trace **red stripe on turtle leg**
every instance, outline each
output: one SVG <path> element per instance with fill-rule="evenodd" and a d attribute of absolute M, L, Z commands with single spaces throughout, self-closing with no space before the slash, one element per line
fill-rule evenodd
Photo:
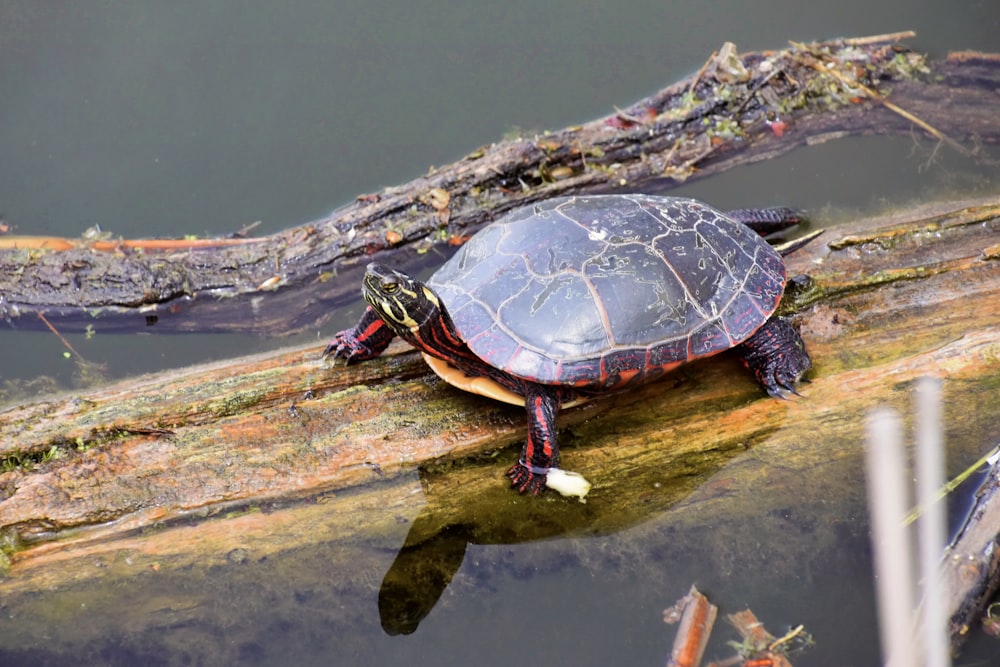
<path fill-rule="evenodd" d="M 525 387 L 525 400 L 528 422 L 528 437 L 522 451 L 521 459 L 508 472 L 514 486 L 521 492 L 530 492 L 537 495 L 544 488 L 547 471 L 558 466 L 559 455 L 555 425 L 560 403 L 559 393 L 555 388 L 528 382 Z"/>
<path fill-rule="evenodd" d="M 338 332 L 324 351 L 323 357 L 332 355 L 336 358 L 343 358 L 349 362 L 362 361 L 376 357 L 386 349 L 395 335 L 371 306 L 367 306 L 356 327 Z"/>
<path fill-rule="evenodd" d="M 544 399 L 540 396 L 534 396 L 531 408 L 533 413 L 530 427 L 532 453 L 527 459 L 533 466 L 541 468 L 554 467 L 555 434 L 553 421 L 555 416 Z M 540 443 L 541 449 L 537 449 Z"/>
<path fill-rule="evenodd" d="M 372 321 L 367 323 L 363 322 L 358 325 L 359 329 L 363 324 L 364 328 L 359 333 L 358 338 L 362 341 L 368 341 L 374 338 L 378 338 L 387 328 L 383 320 L 377 318 Z"/>

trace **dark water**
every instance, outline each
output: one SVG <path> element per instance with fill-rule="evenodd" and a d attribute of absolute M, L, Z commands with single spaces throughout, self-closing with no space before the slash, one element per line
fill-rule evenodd
<path fill-rule="evenodd" d="M 128 238 L 224 233 L 260 219 L 260 235 L 317 218 L 359 194 L 407 181 L 435 165 L 445 164 L 511 131 L 556 128 L 604 115 L 698 69 L 725 40 L 747 50 L 782 47 L 787 42 L 915 29 L 914 49 L 937 56 L 959 49 L 999 50 L 1000 10 L 995 1 L 971 2 L 756 3 L 572 2 L 274 3 L 254 1 L 90 2 L 0 1 L 0 210 L 17 233 L 75 235 L 94 225 Z M 407 530 L 380 545 L 368 582 L 337 589 L 336 552 L 350 548 L 331 538 L 327 551 L 303 554 L 294 569 L 267 562 L 220 569 L 212 583 L 219 606 L 242 606 L 252 630 L 223 620 L 203 628 L 193 643 L 191 629 L 164 623 L 157 631 L 111 628 L 73 613 L 73 641 L 54 650 L 39 631 L 35 645 L 6 641 L 0 617 L 0 661 L 4 664 L 209 664 L 220 657 L 244 664 L 590 665 L 663 663 L 672 633 L 658 617 L 694 581 L 732 606 L 748 604 L 779 627 L 805 622 L 819 645 L 794 661 L 798 665 L 870 665 L 878 660 L 864 525 L 845 528 L 836 549 L 783 571 L 788 588 L 759 590 L 735 569 L 703 566 L 695 534 L 683 534 L 689 550 L 676 547 L 678 536 L 653 516 L 648 526 L 610 534 L 518 544 L 473 544 L 435 609 L 412 635 L 385 635 L 373 597 Z M 854 138 L 826 144 L 675 190 L 726 207 L 786 204 L 835 220 L 908 202 L 997 192 L 997 175 L 944 151 L 931 161 L 932 144 L 907 138 Z M 321 332 L 279 341 L 225 336 L 70 336 L 82 354 L 121 376 L 322 338 L 352 317 L 342 313 Z M 71 387 L 74 373 L 57 339 L 46 334 L 0 330 L 0 380 L 49 376 Z M 776 555 L 748 542 L 741 556 L 753 567 L 776 567 Z M 144 580 L 119 602 L 129 606 L 159 586 Z M 330 619 L 330 609 L 355 609 L 350 622 Z M 326 570 L 326 578 L 303 584 L 301 572 Z M 1000 662 L 995 648 L 981 647 L 984 664 Z M 171 582 L 204 591 L 200 581 Z"/>

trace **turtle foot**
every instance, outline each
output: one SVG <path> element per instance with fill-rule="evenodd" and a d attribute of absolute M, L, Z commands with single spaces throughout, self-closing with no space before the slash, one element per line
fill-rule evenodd
<path fill-rule="evenodd" d="M 763 376 L 758 376 L 757 378 L 762 387 L 771 397 L 785 399 L 789 398 L 790 395 L 801 396 L 800 392 L 796 388 L 801 376 L 808 368 L 797 372 L 789 373 L 781 369 L 765 369 Z"/>
<path fill-rule="evenodd" d="M 322 354 L 323 358 L 343 359 L 348 363 L 367 360 L 379 355 L 357 337 L 352 329 L 339 331 L 329 343 Z"/>
<path fill-rule="evenodd" d="M 543 491 L 546 485 L 546 474 L 535 471 L 519 462 L 508 470 L 507 476 L 511 478 L 512 485 L 520 494 L 529 493 L 536 496 Z"/>
<path fill-rule="evenodd" d="M 754 373 L 759 384 L 770 396 L 778 398 L 787 398 L 791 395 L 799 395 L 795 387 L 805 372 L 811 368 L 811 362 L 800 335 L 786 319 L 777 317 L 771 319 L 749 339 L 740 346 L 745 365 Z"/>
<path fill-rule="evenodd" d="M 390 329 L 373 309 L 369 305 L 356 326 L 352 329 L 346 329 L 338 332 L 325 349 L 322 358 L 344 359 L 348 363 L 352 363 L 372 359 L 380 355 L 388 346 L 395 334 Z"/>

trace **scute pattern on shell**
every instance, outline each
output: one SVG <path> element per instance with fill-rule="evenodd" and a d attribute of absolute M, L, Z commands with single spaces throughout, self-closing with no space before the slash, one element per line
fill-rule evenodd
<path fill-rule="evenodd" d="M 459 333 L 477 356 L 514 375 L 547 384 L 568 384 L 592 390 L 612 389 L 629 382 L 647 380 L 683 362 L 723 351 L 749 338 L 773 314 L 784 290 L 785 270 L 781 256 L 752 230 L 708 205 L 692 199 L 641 195 L 599 195 L 558 198 L 516 210 L 481 230 L 428 281 L 447 307 Z"/>

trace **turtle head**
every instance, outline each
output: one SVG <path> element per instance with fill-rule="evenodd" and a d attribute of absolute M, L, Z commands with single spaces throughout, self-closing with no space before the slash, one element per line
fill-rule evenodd
<path fill-rule="evenodd" d="M 440 300 L 434 292 L 423 283 L 378 263 L 370 263 L 367 268 L 363 283 L 363 294 L 365 299 L 396 334 L 409 341 L 415 336 L 420 337 L 420 331 L 426 328 L 428 324 L 440 322 L 443 311 Z"/>

